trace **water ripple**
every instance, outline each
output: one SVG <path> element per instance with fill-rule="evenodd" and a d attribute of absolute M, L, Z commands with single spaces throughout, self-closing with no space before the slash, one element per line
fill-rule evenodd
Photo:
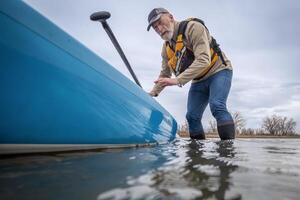
<path fill-rule="evenodd" d="M 257 139 L 238 139 L 234 141 L 221 141 L 217 139 L 198 141 L 187 139 L 177 139 L 171 143 L 150 148 L 144 148 L 128 149 L 98 153 L 56 155 L 58 156 L 28 158 L 24 163 L 23 159 L 5 160 L 0 161 L 0 191 L 2 199 L 57 199 L 53 196 L 63 199 L 96 199 L 100 200 L 107 199 L 200 199 L 262 199 L 299 199 L 300 193 L 300 149 L 299 140 Z"/>

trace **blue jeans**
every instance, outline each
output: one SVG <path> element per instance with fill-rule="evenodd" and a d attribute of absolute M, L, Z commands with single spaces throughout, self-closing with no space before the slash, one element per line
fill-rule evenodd
<path fill-rule="evenodd" d="M 225 124 L 233 124 L 233 119 L 231 115 L 228 111 L 226 107 L 226 103 L 228 95 L 230 90 L 232 78 L 232 70 L 225 69 L 220 71 L 204 80 L 196 83 L 192 83 L 189 92 L 188 96 L 187 111 L 186 118 L 188 122 L 190 135 L 193 136 L 201 134 L 205 134 L 203 128 L 201 121 L 204 111 L 209 102 L 210 109 L 212 114 L 216 120 L 219 127 Z"/>

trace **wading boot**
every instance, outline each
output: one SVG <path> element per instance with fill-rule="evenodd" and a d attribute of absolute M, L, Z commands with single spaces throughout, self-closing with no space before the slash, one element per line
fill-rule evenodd
<path fill-rule="evenodd" d="M 204 140 L 205 138 L 205 134 L 203 133 L 195 133 L 191 134 L 190 132 L 190 138 L 193 139 L 200 140 Z"/>
<path fill-rule="evenodd" d="M 236 139 L 235 138 L 235 128 L 234 123 L 226 123 L 228 124 L 220 125 L 217 127 L 219 136 L 221 139 L 222 140 Z"/>

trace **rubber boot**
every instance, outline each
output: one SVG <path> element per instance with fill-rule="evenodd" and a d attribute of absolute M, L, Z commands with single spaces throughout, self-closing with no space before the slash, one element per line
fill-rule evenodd
<path fill-rule="evenodd" d="M 235 137 L 235 127 L 233 123 L 231 123 L 229 124 L 221 125 L 217 127 L 219 136 L 222 139 L 220 140 L 225 140 L 234 139 Z"/>
<path fill-rule="evenodd" d="M 190 138 L 193 139 L 200 140 L 204 140 L 205 138 L 205 134 L 203 133 L 195 133 L 191 134 L 190 132 Z"/>

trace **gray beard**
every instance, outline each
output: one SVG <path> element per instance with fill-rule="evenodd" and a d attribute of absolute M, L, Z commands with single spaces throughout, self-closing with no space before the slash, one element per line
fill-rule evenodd
<path fill-rule="evenodd" d="M 173 35 L 174 32 L 172 31 L 168 31 L 167 33 L 161 36 L 162 39 L 166 41 L 170 41 L 172 39 Z"/>

